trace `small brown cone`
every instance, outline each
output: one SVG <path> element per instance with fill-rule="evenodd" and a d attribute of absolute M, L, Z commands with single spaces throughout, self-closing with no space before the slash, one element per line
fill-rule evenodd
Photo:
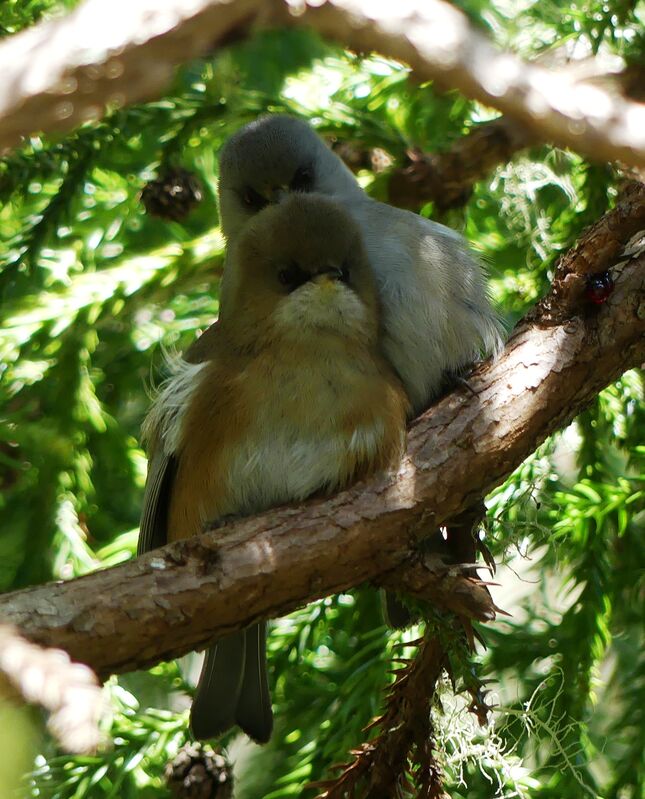
<path fill-rule="evenodd" d="M 197 743 L 190 743 L 182 747 L 174 759 L 167 764 L 165 771 L 165 777 L 173 799 L 233 799 L 233 782 L 232 769 L 228 761 L 221 753 L 213 751 L 210 747 Z"/>
<path fill-rule="evenodd" d="M 203 197 L 202 185 L 194 174 L 182 168 L 173 168 L 164 172 L 156 179 L 148 183 L 144 188 L 141 194 L 141 199 L 147 213 L 161 218 L 181 221 Z"/>

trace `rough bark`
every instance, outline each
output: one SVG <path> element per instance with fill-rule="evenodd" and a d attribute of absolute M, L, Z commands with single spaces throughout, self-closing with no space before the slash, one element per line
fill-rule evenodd
<path fill-rule="evenodd" d="M 541 316 L 552 321 L 565 320 L 582 300 L 588 278 L 592 275 L 607 271 L 618 260 L 627 242 L 627 254 L 634 254 L 643 250 L 645 237 L 645 183 L 634 181 L 624 186 L 614 209 L 603 216 L 601 220 L 584 231 L 576 245 L 561 258 L 557 266 L 552 290 L 537 306 L 531 317 Z M 615 273 L 620 267 L 614 266 Z"/>
<path fill-rule="evenodd" d="M 409 63 L 420 79 L 435 80 L 444 88 L 453 88 L 503 112 L 540 138 L 570 147 L 596 160 L 621 160 L 635 167 L 645 166 L 645 107 L 595 85 L 578 83 L 561 70 L 548 70 L 497 50 L 468 21 L 464 14 L 441 0 L 375 4 L 369 0 L 166 0 L 137 0 L 115 14 L 112 0 L 88 0 L 64 19 L 42 23 L 9 39 L 0 46 L 0 149 L 15 146 L 25 134 L 70 129 L 88 120 L 102 117 L 108 108 L 154 97 L 169 83 L 174 65 L 204 53 L 248 32 L 255 25 L 307 25 L 345 46 L 359 50 L 374 50 Z"/>
<path fill-rule="evenodd" d="M 605 305 L 578 304 L 572 317 L 560 321 L 543 308 L 518 327 L 498 361 L 481 365 L 469 378 L 470 388 L 453 391 L 412 424 L 406 457 L 397 473 L 363 482 L 332 498 L 274 510 L 187 541 L 178 542 L 125 565 L 64 583 L 39 586 L 0 597 L 0 616 L 35 642 L 60 647 L 102 675 L 144 667 L 160 660 L 175 657 L 256 620 L 283 614 L 306 602 L 371 580 L 435 595 L 438 603 L 447 606 L 440 584 L 415 553 L 415 542 L 502 482 L 549 434 L 567 424 L 599 391 L 626 370 L 645 361 L 645 254 L 627 262 L 616 275 L 616 288 Z M 469 584 L 481 589 L 476 582 L 462 577 L 461 587 L 472 601 Z M 492 611 L 484 598 L 481 610 L 484 617 Z M 444 568 L 444 580 L 455 576 Z M 606 226 L 606 217 L 594 229 Z"/>

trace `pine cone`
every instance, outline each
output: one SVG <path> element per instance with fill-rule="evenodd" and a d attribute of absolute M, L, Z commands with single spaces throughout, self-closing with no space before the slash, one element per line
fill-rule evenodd
<path fill-rule="evenodd" d="M 214 751 L 209 747 L 196 743 L 190 743 L 181 748 L 176 757 L 166 765 L 165 777 L 173 799 L 233 799 L 233 780 L 231 766 L 222 754 Z"/>
<path fill-rule="evenodd" d="M 166 171 L 156 179 L 148 183 L 142 191 L 141 198 L 147 213 L 166 219 L 178 221 L 182 220 L 196 204 L 202 200 L 203 195 L 201 183 L 193 173 L 181 168 L 173 168 Z"/>

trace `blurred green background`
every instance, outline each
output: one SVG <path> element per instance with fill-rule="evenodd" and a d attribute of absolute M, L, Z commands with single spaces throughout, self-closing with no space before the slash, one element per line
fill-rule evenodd
<path fill-rule="evenodd" d="M 215 200 L 218 150 L 236 128 L 265 111 L 287 111 L 307 118 L 332 144 L 347 143 L 366 152 L 379 147 L 398 165 L 411 145 L 438 152 L 497 114 L 452 92 L 417 82 L 406 67 L 375 55 L 356 57 L 304 30 L 267 31 L 181 68 L 166 96 L 154 102 L 122 109 L 65 137 L 32 138 L 0 162 L 0 591 L 15 589 L 55 577 L 67 579 L 133 557 L 146 463 L 137 436 L 153 388 L 161 381 L 165 353 L 183 350 L 216 316 L 223 249 Z M 491 727 L 481 729 L 467 711 L 467 701 L 445 685 L 436 718 L 438 754 L 450 797 L 476 799 L 492 797 L 640 799 L 644 794 L 645 662 L 642 655 L 644 491 L 643 378 L 633 371 L 605 390 L 569 428 L 550 439 L 488 499 L 488 543 L 502 567 L 495 601 L 513 614 L 483 629 L 487 645 L 467 665 L 489 680 L 497 706 Z M 376 592 L 366 589 L 318 602 L 273 625 L 270 643 L 276 733 L 264 749 L 228 738 L 236 763 L 237 799 L 313 797 L 306 784 L 323 776 L 365 738 L 361 730 L 380 709 L 393 649 L 419 632 L 391 633 L 383 626 Z M 419 211 L 463 231 L 490 267 L 492 293 L 509 329 L 547 288 L 555 261 L 615 200 L 621 173 L 549 145 L 520 152 L 478 185 L 464 207 L 439 216 L 430 203 Z M 10 739 L 25 727 L 23 752 L 38 751 L 33 774 L 23 779 L 17 795 L 57 799 L 167 797 L 162 768 L 186 739 L 186 709 L 197 660 L 193 657 L 109 682 L 111 748 L 94 757 L 63 757 L 30 715 L 0 726 L 0 750 L 7 754 Z M 643 3 L 474 0 L 458 4 L 499 44 L 528 58 L 617 54 L 642 67 L 645 54 Z M 169 167 L 182 167 L 199 177 L 204 197 L 181 222 L 147 215 L 140 198 L 144 186 Z M 75 4 L 47 0 L 7 0 L 0 4 L 0 35 L 6 36 Z M 387 173 L 374 174 L 367 160 L 357 175 L 369 194 L 387 201 Z M 0 769 L 0 796 L 10 795 L 11 771 Z"/>

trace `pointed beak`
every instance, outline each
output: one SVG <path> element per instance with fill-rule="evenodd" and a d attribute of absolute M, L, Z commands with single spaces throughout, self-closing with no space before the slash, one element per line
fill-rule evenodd
<path fill-rule="evenodd" d="M 343 276 L 341 269 L 334 267 L 329 267 L 319 272 L 318 277 L 325 278 L 332 281 L 337 281 L 341 280 Z"/>
<path fill-rule="evenodd" d="M 312 277 L 312 282 L 328 290 L 334 289 L 334 294 L 338 282 L 342 280 L 342 273 L 340 269 L 332 267 L 320 270 L 320 271 Z"/>

